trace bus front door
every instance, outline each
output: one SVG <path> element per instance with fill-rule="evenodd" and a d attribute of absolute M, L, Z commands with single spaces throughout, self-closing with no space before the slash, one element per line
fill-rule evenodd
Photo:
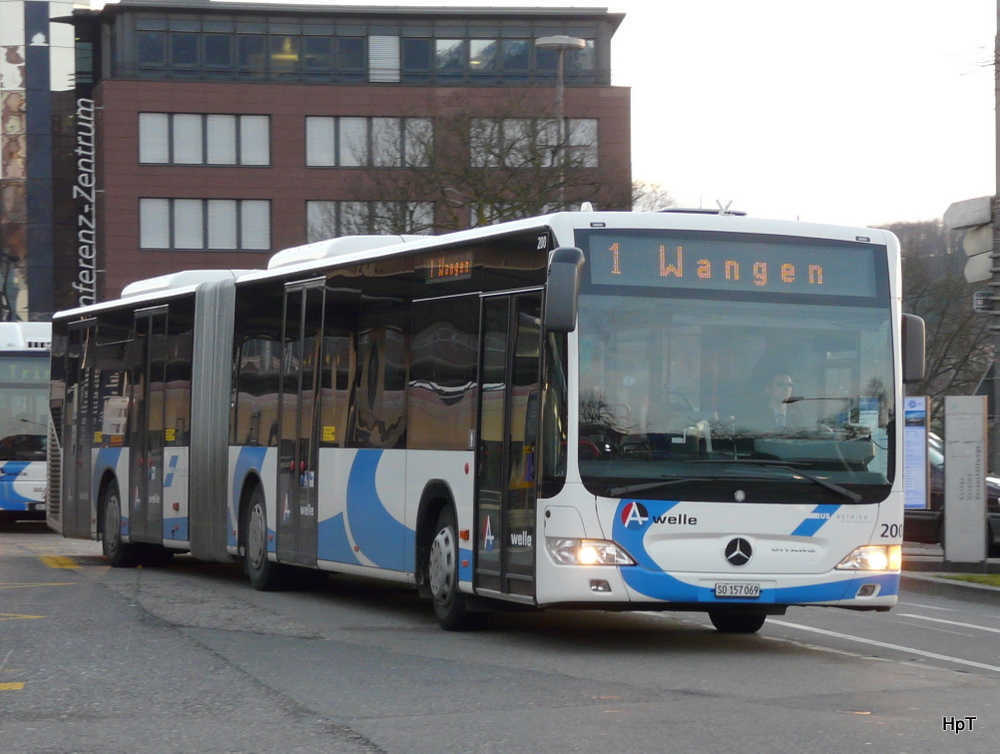
<path fill-rule="evenodd" d="M 129 416 L 129 474 L 128 511 L 121 511 L 128 518 L 130 540 L 161 543 L 164 537 L 163 526 L 164 435 L 166 394 L 167 328 L 167 307 L 163 306 L 135 312 L 135 338 L 126 353 L 127 367 L 131 374 L 131 406 Z"/>
<path fill-rule="evenodd" d="M 532 601 L 535 594 L 534 583 L 536 484 L 540 367 L 541 296 L 537 292 L 518 295 L 483 297 L 481 330 L 481 383 L 477 466 L 475 587 L 479 589 L 498 592 Z"/>
<path fill-rule="evenodd" d="M 285 291 L 282 382 L 279 410 L 276 551 L 280 561 L 300 565 L 315 566 L 317 551 L 318 455 L 317 416 L 320 407 L 319 394 L 319 370 L 322 365 L 323 313 L 325 300 L 324 279 L 288 284 Z"/>

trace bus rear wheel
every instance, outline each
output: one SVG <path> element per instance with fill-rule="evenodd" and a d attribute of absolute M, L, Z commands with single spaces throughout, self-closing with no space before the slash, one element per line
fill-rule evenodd
<path fill-rule="evenodd" d="M 110 565 L 115 568 L 134 567 L 138 562 L 136 545 L 124 543 L 121 532 L 122 528 L 122 519 L 121 496 L 116 482 L 111 481 L 105 489 L 102 499 L 102 550 Z"/>
<path fill-rule="evenodd" d="M 259 486 L 255 486 L 251 494 L 244 513 L 243 536 L 244 568 L 253 588 L 263 591 L 279 590 L 284 584 L 282 565 L 269 560 L 267 547 L 268 537 L 266 506 L 263 494 Z"/>
<path fill-rule="evenodd" d="M 458 571 L 460 551 L 456 519 L 453 509 L 447 505 L 439 514 L 435 529 L 436 533 L 431 545 L 428 558 L 427 570 L 435 614 L 441 627 L 446 630 L 459 631 L 475 627 L 479 616 L 471 614 L 467 607 L 466 600 L 459 588 L 459 575 Z"/>
<path fill-rule="evenodd" d="M 716 611 L 709 611 L 709 618 L 716 629 L 720 632 L 746 634 L 756 633 L 765 623 L 766 615 L 757 613 L 747 613 Z"/>

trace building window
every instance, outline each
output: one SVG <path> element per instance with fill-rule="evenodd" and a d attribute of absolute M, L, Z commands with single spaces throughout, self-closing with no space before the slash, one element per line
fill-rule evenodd
<path fill-rule="evenodd" d="M 203 38 L 204 48 L 204 59 L 206 68 L 228 70 L 232 68 L 234 60 L 233 55 L 233 36 L 229 34 L 205 34 Z"/>
<path fill-rule="evenodd" d="M 559 147 L 558 121 L 552 119 L 530 118 L 511 118 L 501 119 L 475 118 L 470 123 L 470 162 L 475 167 L 555 167 Z M 565 123 L 566 133 L 564 137 L 566 166 L 571 168 L 598 167 L 598 119 L 567 119 Z"/>
<path fill-rule="evenodd" d="M 497 68 L 499 40 L 491 39 L 473 39 L 469 41 L 469 57 L 470 69 L 475 72 L 478 71 L 493 71 Z"/>
<path fill-rule="evenodd" d="M 369 80 L 373 82 L 391 83 L 400 82 L 400 40 L 398 36 L 373 35 L 369 39 Z"/>
<path fill-rule="evenodd" d="M 344 37 L 337 40 L 338 52 L 338 69 L 342 72 L 360 72 L 364 70 L 366 63 L 366 39 L 359 37 Z"/>
<path fill-rule="evenodd" d="M 348 235 L 393 234 L 430 234 L 433 228 L 434 216 L 434 206 L 431 202 L 335 201 L 307 201 L 308 243 Z"/>
<path fill-rule="evenodd" d="M 137 61 L 140 65 L 161 66 L 166 63 L 166 33 L 158 31 L 141 31 L 136 34 Z"/>
<path fill-rule="evenodd" d="M 529 40 L 515 39 L 501 39 L 502 60 L 502 64 L 505 71 L 514 72 L 528 72 L 530 65 L 530 55 L 533 45 Z"/>
<path fill-rule="evenodd" d="M 462 72 L 466 70 L 465 39 L 436 39 L 435 44 L 435 68 L 440 72 Z"/>
<path fill-rule="evenodd" d="M 403 38 L 402 43 L 402 66 L 404 71 L 411 73 L 427 73 L 432 70 L 433 40 L 426 38 Z"/>
<path fill-rule="evenodd" d="M 311 116 L 306 118 L 306 165 L 312 167 L 425 167 L 429 164 L 433 142 L 433 121 L 428 118 L 368 117 L 327 117 Z"/>
<path fill-rule="evenodd" d="M 269 136 L 269 116 L 163 113 L 139 113 L 139 140 L 140 162 L 144 164 L 266 166 L 270 165 Z"/>
<path fill-rule="evenodd" d="M 568 134 L 566 135 L 568 162 L 571 166 L 590 168 L 598 168 L 598 119 L 569 119 L 566 124 Z"/>
<path fill-rule="evenodd" d="M 115 71 L 120 75 L 132 73 L 149 78 L 213 79 L 300 80 L 319 82 L 462 82 L 483 84 L 534 79 L 547 81 L 555 76 L 558 58 L 556 51 L 535 49 L 533 39 L 563 32 L 585 39 L 586 47 L 565 53 L 565 74 L 570 84 L 610 83 L 610 71 L 600 68 L 596 41 L 605 39 L 596 26 L 557 28 L 548 23 L 527 21 L 508 27 L 470 25 L 463 23 L 437 25 L 428 20 L 388 24 L 383 21 L 368 23 L 358 18 L 337 19 L 304 16 L 294 19 L 259 16 L 243 20 L 214 14 L 198 20 L 189 14 L 164 13 L 160 18 L 144 12 L 135 16 L 135 36 L 116 47 Z"/>
<path fill-rule="evenodd" d="M 590 73 L 596 68 L 596 48 L 594 39 L 585 39 L 585 48 L 566 51 L 564 59 L 564 68 L 567 78 L 573 78 L 575 74 Z M 557 70 L 559 54 L 557 51 L 549 49 L 539 49 L 536 53 L 536 66 L 539 71 L 555 74 Z"/>
<path fill-rule="evenodd" d="M 198 56 L 198 49 L 199 35 L 195 33 L 183 33 L 173 32 L 170 38 L 170 61 L 173 66 L 193 67 L 197 65 L 199 61 Z"/>
<path fill-rule="evenodd" d="M 575 73 L 584 73 L 593 71 L 596 67 L 596 55 L 595 40 L 591 39 L 586 39 L 584 48 L 577 50 L 570 51 L 565 60 L 565 64 L 566 74 L 571 76 Z"/>
<path fill-rule="evenodd" d="M 270 251 L 270 202 L 266 200 L 142 198 L 140 202 L 140 248 L 148 250 Z"/>

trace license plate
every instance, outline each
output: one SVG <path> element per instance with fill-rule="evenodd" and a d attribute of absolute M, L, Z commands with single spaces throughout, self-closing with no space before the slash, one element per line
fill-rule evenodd
<path fill-rule="evenodd" d="M 760 584 L 756 583 L 738 582 L 716 582 L 714 591 L 717 598 L 745 598 L 752 599 L 759 598 L 761 590 Z"/>

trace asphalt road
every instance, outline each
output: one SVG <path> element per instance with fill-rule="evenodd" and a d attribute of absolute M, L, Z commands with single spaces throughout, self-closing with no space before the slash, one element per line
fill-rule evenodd
<path fill-rule="evenodd" d="M 717 634 L 698 613 L 622 614 L 563 612 L 498 614 L 486 630 L 462 634 L 440 631 L 428 605 L 402 586 L 336 576 L 321 590 L 305 593 L 253 592 L 236 566 L 201 564 L 182 556 L 168 569 L 110 569 L 93 543 L 64 540 L 44 530 L 27 527 L 0 534 L 0 751 L 7 753 L 121 752 L 242 754 L 253 752 L 666 752 L 770 751 L 994 752 L 1000 735 L 1000 606 L 909 591 L 888 615 L 801 607 L 769 620 L 758 636 Z"/>

